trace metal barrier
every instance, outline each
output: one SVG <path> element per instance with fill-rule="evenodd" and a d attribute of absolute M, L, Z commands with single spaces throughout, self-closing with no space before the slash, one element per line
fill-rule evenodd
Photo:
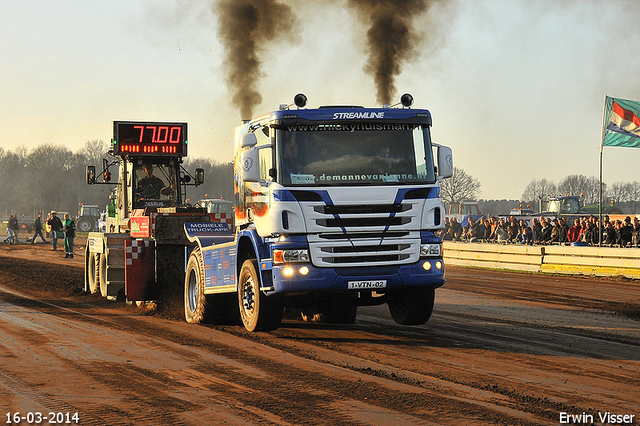
<path fill-rule="evenodd" d="M 640 279 L 640 249 L 635 249 L 600 247 L 583 247 L 554 245 L 548 246 L 508 245 L 484 243 L 467 243 L 443 241 L 445 264 L 451 265 L 470 266 L 538 272 L 591 275 L 600 276 L 621 276 Z"/>
<path fill-rule="evenodd" d="M 544 256 L 540 272 L 545 272 L 602 276 L 623 276 L 629 278 L 640 278 L 640 250 L 636 248 L 583 247 L 559 246 L 545 246 L 544 251 Z"/>

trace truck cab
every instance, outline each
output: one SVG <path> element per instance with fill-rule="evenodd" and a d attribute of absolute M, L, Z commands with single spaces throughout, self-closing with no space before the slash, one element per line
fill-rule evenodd
<path fill-rule="evenodd" d="M 439 180 L 451 176 L 453 167 L 451 149 L 431 142 L 431 115 L 428 110 L 410 108 L 413 98 L 405 94 L 401 108 L 367 108 L 356 106 L 330 106 L 307 110 L 305 95 L 297 95 L 293 104 L 243 123 L 234 130 L 235 172 L 234 176 L 235 236 L 191 233 L 190 238 L 199 243 L 199 250 L 191 256 L 186 285 L 191 303 L 186 308 L 188 322 L 199 322 L 205 317 L 206 305 L 199 304 L 201 290 L 207 295 L 236 292 L 242 321 L 248 330 L 276 328 L 282 316 L 282 307 L 301 309 L 304 318 L 324 317 L 328 322 L 349 323 L 355 321 L 357 306 L 387 303 L 395 321 L 402 324 L 422 324 L 428 320 L 433 308 L 434 290 L 445 283 L 441 243 L 435 232 L 444 226 L 444 211 L 439 195 Z"/>

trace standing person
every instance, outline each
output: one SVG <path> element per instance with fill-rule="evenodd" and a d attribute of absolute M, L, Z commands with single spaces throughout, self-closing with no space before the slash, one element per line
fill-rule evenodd
<path fill-rule="evenodd" d="M 455 217 L 452 217 L 450 221 L 450 225 L 453 230 L 454 238 L 456 241 L 460 241 L 463 232 L 463 228 L 460 223 L 459 223 Z"/>
<path fill-rule="evenodd" d="M 50 226 L 46 226 L 44 232 L 46 238 L 52 237 L 51 236 L 51 230 Z M 44 223 L 48 225 L 51 218 L 51 214 L 49 213 L 48 213 Z"/>
<path fill-rule="evenodd" d="M 545 220 L 541 221 L 542 226 L 540 243 L 544 244 L 548 244 L 551 240 L 552 236 L 552 228 L 550 225 L 549 219 L 543 219 Z"/>
<path fill-rule="evenodd" d="M 12 244 L 14 243 L 15 234 L 14 229 L 14 215 L 10 215 L 7 225 L 7 231 L 8 235 L 4 240 L 5 243 Z"/>
<path fill-rule="evenodd" d="M 634 230 L 632 234 L 632 247 L 640 247 L 640 222 L 634 221 Z"/>
<path fill-rule="evenodd" d="M 65 254 L 65 258 L 73 258 L 75 232 L 76 230 L 75 226 L 75 222 L 71 219 L 68 213 L 65 213 L 62 223 L 63 230 L 65 234 L 64 240 Z"/>
<path fill-rule="evenodd" d="M 537 244 L 540 243 L 542 236 L 542 226 L 538 220 L 537 218 L 533 218 L 532 221 L 532 241 Z"/>
<path fill-rule="evenodd" d="M 581 230 L 580 220 L 575 218 L 574 222 L 574 226 L 573 226 L 568 229 L 567 235 L 567 239 L 569 243 L 577 242 L 581 239 L 579 238 Z"/>
<path fill-rule="evenodd" d="M 602 232 L 602 245 L 612 247 L 616 244 L 617 238 L 617 234 L 612 222 L 607 220 L 604 224 Z"/>
<path fill-rule="evenodd" d="M 494 234 L 496 241 L 500 242 L 504 242 L 508 241 L 508 237 L 507 226 L 504 220 L 505 219 L 500 219 L 496 228 Z"/>
<path fill-rule="evenodd" d="M 631 219 L 628 215 L 621 224 L 619 230 L 619 241 L 620 247 L 626 247 L 631 244 L 632 239 L 632 235 L 634 230 L 633 226 L 631 224 Z"/>
<path fill-rule="evenodd" d="M 18 237 L 19 225 L 17 215 L 16 213 L 11 220 L 10 218 L 9 225 L 10 225 L 12 229 L 14 234 L 13 237 L 13 244 L 16 244 L 18 241 Z"/>
<path fill-rule="evenodd" d="M 601 224 L 599 220 L 596 219 L 594 222 L 593 228 L 591 232 L 591 241 L 592 245 L 599 245 L 600 243 Z"/>
<path fill-rule="evenodd" d="M 509 241 L 514 242 L 515 242 L 517 237 L 519 233 L 520 228 L 516 220 L 512 215 L 508 219 L 507 229 L 508 237 Z"/>
<path fill-rule="evenodd" d="M 438 231 L 438 235 L 442 238 L 445 234 L 447 234 L 450 227 L 450 221 L 448 217 L 445 217 L 444 222 L 444 227 L 442 230 Z"/>
<path fill-rule="evenodd" d="M 50 214 L 50 218 L 46 223 L 51 227 L 52 245 L 52 250 L 55 251 L 57 250 L 58 233 L 62 231 L 62 224 L 61 219 L 57 217 L 57 213 L 53 210 Z"/>
<path fill-rule="evenodd" d="M 551 230 L 551 234 L 550 238 L 549 243 L 559 243 L 560 241 L 560 224 L 558 219 L 554 218 L 552 221 Z"/>
<path fill-rule="evenodd" d="M 31 244 L 35 244 L 36 237 L 39 235 L 45 245 L 47 242 L 43 235 L 42 213 L 39 213 L 37 218 L 35 219 L 34 226 L 34 233 L 33 237 L 31 241 Z"/>
<path fill-rule="evenodd" d="M 558 230 L 558 242 L 562 243 L 566 243 L 568 240 L 568 235 L 569 227 L 566 222 L 566 219 L 563 217 L 561 217 L 558 222 L 559 229 Z"/>

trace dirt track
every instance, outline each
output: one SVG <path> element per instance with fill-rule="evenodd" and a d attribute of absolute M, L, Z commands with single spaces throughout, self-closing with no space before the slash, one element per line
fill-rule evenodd
<path fill-rule="evenodd" d="M 438 290 L 434 315 L 426 326 L 404 327 L 394 324 L 385 307 L 361 308 L 355 326 L 311 324 L 288 318 L 275 332 L 249 334 L 239 327 L 195 326 L 161 315 L 83 293 L 82 251 L 71 261 L 43 246 L 0 246 L 0 413 L 7 422 L 6 413 L 43 413 L 46 423 L 48 413 L 78 413 L 82 425 L 324 424 L 425 425 L 560 424 L 562 414 L 592 416 L 596 425 L 605 413 L 633 416 L 633 425 L 640 421 L 640 282 L 449 268 L 446 287 Z"/>

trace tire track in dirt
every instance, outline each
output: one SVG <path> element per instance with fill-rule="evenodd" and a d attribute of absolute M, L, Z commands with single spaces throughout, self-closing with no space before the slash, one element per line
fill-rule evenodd
<path fill-rule="evenodd" d="M 398 327 L 382 307 L 361 309 L 355 326 L 341 326 L 305 323 L 288 320 L 275 332 L 250 334 L 238 327 L 211 326 L 201 327 L 162 318 L 158 312 L 147 313 L 82 292 L 82 269 L 76 266 L 41 267 L 39 262 L 7 261 L 0 256 L 0 265 L 9 286 L 30 292 L 35 298 L 27 299 L 5 293 L 1 296 L 19 309 L 27 309 L 66 323 L 64 330 L 75 330 L 64 354 L 39 335 L 65 335 L 65 331 L 22 333 L 22 342 L 34 345 L 40 341 L 51 357 L 92 387 L 88 394 L 113 395 L 103 401 L 83 401 L 89 416 L 121 419 L 127 424 L 139 424 L 156 416 L 157 424 L 196 424 L 203 419 L 224 419 L 230 424 L 455 424 L 525 424 L 558 423 L 558 412 L 591 413 L 595 410 L 625 410 L 638 405 L 640 384 L 637 325 L 626 331 L 593 325 L 617 324 L 625 317 L 607 318 L 597 294 L 610 286 L 616 294 L 627 284 L 608 280 L 598 281 L 598 291 L 585 287 L 587 281 L 530 275 L 450 268 L 447 285 L 437 292 L 436 310 L 429 324 L 419 327 Z M 92 358 L 79 350 L 94 341 L 103 341 Z M 18 349 L 0 346 L 0 362 L 11 359 Z M 637 292 L 626 292 L 624 300 L 633 308 Z M 25 283 L 36 269 L 40 279 Z M 621 303 L 609 294 L 605 303 Z M 114 353 L 115 349 L 124 349 L 128 356 Z M 568 289 L 572 295 L 555 294 Z M 588 318 L 583 327 L 576 323 Z"/>

